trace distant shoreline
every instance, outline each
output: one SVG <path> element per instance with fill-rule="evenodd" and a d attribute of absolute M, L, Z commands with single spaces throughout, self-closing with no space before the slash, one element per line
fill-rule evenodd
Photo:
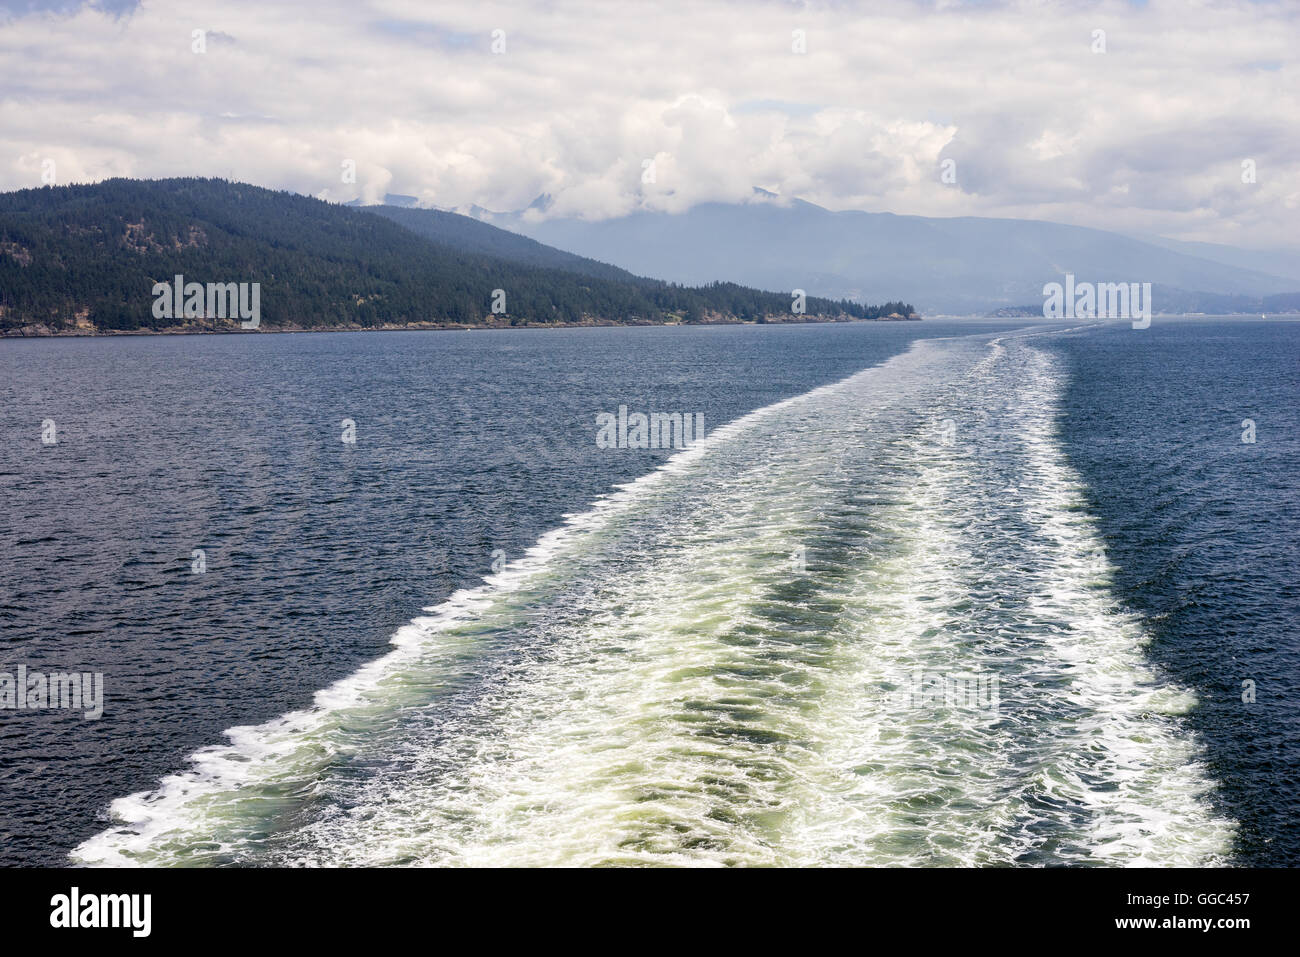
<path fill-rule="evenodd" d="M 244 330 L 234 324 L 221 328 L 187 326 L 122 330 L 88 330 L 84 327 L 66 330 L 33 331 L 33 326 L 0 330 L 0 339 L 88 338 L 146 336 L 188 336 L 378 332 L 507 330 L 516 329 L 552 330 L 621 327 L 678 327 L 890 323 L 930 321 L 1007 321 L 1037 319 L 1043 322 L 1067 322 L 1035 316 L 996 316 L 940 314 L 924 317 L 914 315 L 910 317 L 872 319 L 850 318 L 809 318 L 772 321 L 713 320 L 693 323 L 682 322 L 593 320 L 574 323 L 469 324 L 429 323 L 386 324 L 368 327 L 350 324 L 304 327 L 293 324 Z M 1219 314 L 1155 313 L 1153 319 L 1260 319 L 1280 321 L 1300 321 L 1300 313 L 1276 313 L 1265 315 L 1250 313 L 1229 313 Z"/>
<path fill-rule="evenodd" d="M 699 322 L 590 320 L 572 323 L 482 323 L 474 324 L 419 322 L 365 326 L 354 324 L 336 324 L 304 327 L 293 323 L 250 330 L 241 329 L 235 321 L 226 321 L 222 327 L 190 324 L 178 326 L 121 330 L 88 328 L 81 326 L 65 329 L 53 329 L 40 323 L 17 328 L 0 330 L 0 338 L 14 339 L 31 338 L 86 338 L 131 336 L 238 335 L 355 332 L 460 331 L 518 329 L 547 329 L 551 330 L 601 327 L 785 325 L 911 322 L 923 321 L 919 315 L 908 317 L 869 319 L 812 316 L 795 319 L 769 320 L 765 322 L 737 320 L 708 320 Z"/>

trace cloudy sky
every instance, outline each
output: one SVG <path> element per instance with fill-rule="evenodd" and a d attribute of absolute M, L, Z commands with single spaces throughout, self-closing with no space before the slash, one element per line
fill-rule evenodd
<path fill-rule="evenodd" d="M 755 186 L 833 208 L 920 214 L 1025 217 L 1256 247 L 1300 244 L 1300 0 L 881 0 L 877 2 L 563 0 L 424 2 L 409 0 L 319 0 L 313 3 L 0 0 L 0 190 L 40 185 L 45 170 L 65 184 L 113 177 L 222 176 L 338 200 L 410 193 L 424 205 L 519 209 L 544 192 L 555 200 L 548 214 L 604 218 L 638 209 L 681 210 L 703 201 L 747 201 Z M 1248 160 L 1256 182 L 1242 182 Z"/>

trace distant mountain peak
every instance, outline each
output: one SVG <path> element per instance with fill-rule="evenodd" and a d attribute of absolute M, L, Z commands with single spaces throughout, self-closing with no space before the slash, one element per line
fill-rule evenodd
<path fill-rule="evenodd" d="M 539 212 L 546 212 L 550 210 L 554 204 L 554 198 L 551 194 L 543 192 L 536 197 L 526 208 L 526 210 L 533 210 Z"/>
<path fill-rule="evenodd" d="M 368 203 L 360 197 L 340 204 L 347 207 L 364 207 L 370 205 L 386 205 L 404 208 L 415 208 L 418 204 L 418 197 L 404 194 L 386 193 L 381 204 Z"/>

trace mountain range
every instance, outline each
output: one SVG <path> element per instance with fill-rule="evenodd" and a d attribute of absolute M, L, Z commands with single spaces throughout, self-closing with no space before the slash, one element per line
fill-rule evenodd
<path fill-rule="evenodd" d="M 787 202 L 758 189 L 752 202 L 741 204 L 701 204 L 681 214 L 642 212 L 600 221 L 566 218 L 538 218 L 536 212 L 548 208 L 548 197 L 540 197 L 529 209 L 505 214 L 473 209 L 470 214 L 557 248 L 676 282 L 693 283 L 720 279 L 771 289 L 804 288 L 821 296 L 869 301 L 895 296 L 913 302 L 923 314 L 982 314 L 1000 307 L 1042 307 L 1043 286 L 1071 272 L 1083 282 L 1152 282 L 1157 312 L 1259 311 L 1271 305 L 1275 311 L 1300 308 L 1300 252 L 1257 253 L 1224 246 L 1132 237 L 1120 233 L 1042 221 L 969 217 L 939 218 L 854 211 L 835 212 L 798 199 Z"/>

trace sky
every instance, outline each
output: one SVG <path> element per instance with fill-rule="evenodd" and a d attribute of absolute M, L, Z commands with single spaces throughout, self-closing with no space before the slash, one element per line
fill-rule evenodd
<path fill-rule="evenodd" d="M 922 215 L 1032 218 L 1258 248 L 1300 245 L 1300 0 L 881 0 L 877 2 L 562 0 L 443 2 L 328 0 L 310 3 L 0 0 L 0 190 L 115 177 L 220 176 L 339 201 L 379 201 L 388 193 L 412 195 L 424 206 L 517 210 L 544 193 L 552 199 L 542 215 L 602 219 L 641 210 L 680 212 L 704 201 L 750 202 L 756 187 L 828 207 Z"/>

